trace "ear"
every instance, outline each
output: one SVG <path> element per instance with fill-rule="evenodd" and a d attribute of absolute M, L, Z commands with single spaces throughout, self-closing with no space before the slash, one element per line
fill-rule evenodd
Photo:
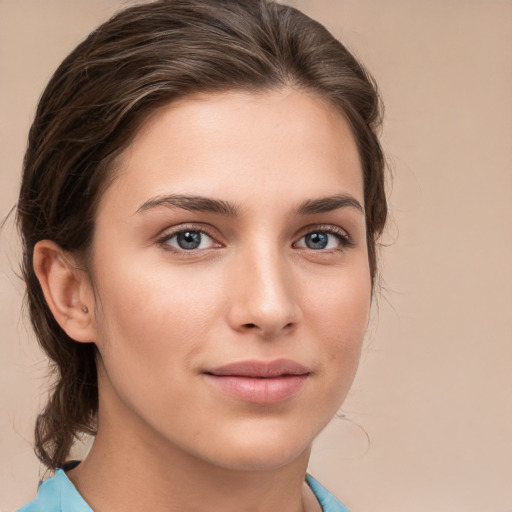
<path fill-rule="evenodd" d="M 94 297 L 87 273 L 76 266 L 73 257 L 66 253 L 54 242 L 47 240 L 37 242 L 34 248 L 33 261 L 34 269 L 47 303 L 54 317 L 64 331 L 74 340 L 80 342 L 95 342 L 97 338 L 94 317 Z"/>

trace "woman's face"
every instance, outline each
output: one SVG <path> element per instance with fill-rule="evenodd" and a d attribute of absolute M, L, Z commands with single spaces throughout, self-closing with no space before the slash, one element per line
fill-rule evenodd
<path fill-rule="evenodd" d="M 353 380 L 368 319 L 371 293 L 363 203 L 362 173 L 356 146 L 347 122 L 332 106 L 313 96 L 288 89 L 258 94 L 238 92 L 201 95 L 175 102 L 153 115 L 120 158 L 118 177 L 104 194 L 99 206 L 92 255 L 92 273 L 95 285 L 95 342 L 99 348 L 100 430 L 110 428 L 136 435 L 140 444 L 160 453 L 172 450 L 225 468 L 252 469 L 276 468 L 308 452 L 311 442 L 338 410 Z"/>

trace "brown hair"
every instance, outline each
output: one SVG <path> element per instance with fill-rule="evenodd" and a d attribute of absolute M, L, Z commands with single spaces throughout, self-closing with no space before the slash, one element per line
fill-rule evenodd
<path fill-rule="evenodd" d="M 376 134 L 382 118 L 379 97 L 373 80 L 347 49 L 322 26 L 295 9 L 264 0 L 161 0 L 125 9 L 90 34 L 63 62 L 52 77 L 41 98 L 29 136 L 17 213 L 23 244 L 23 269 L 31 320 L 40 343 L 54 365 L 56 380 L 46 407 L 38 417 L 35 431 L 37 456 L 51 469 L 64 463 L 75 438 L 83 432 L 94 434 L 98 400 L 95 345 L 73 342 L 54 319 L 46 303 L 32 264 L 34 244 L 47 238 L 73 254 L 84 255 L 90 246 L 94 231 L 95 208 L 103 191 L 113 177 L 113 161 L 128 144 L 145 119 L 163 104 L 193 93 L 243 89 L 253 91 L 279 88 L 288 85 L 320 95 L 343 112 L 352 128 L 362 162 L 369 262 L 372 281 L 376 273 L 376 241 L 385 224 L 387 209 L 384 187 L 384 159 Z"/>

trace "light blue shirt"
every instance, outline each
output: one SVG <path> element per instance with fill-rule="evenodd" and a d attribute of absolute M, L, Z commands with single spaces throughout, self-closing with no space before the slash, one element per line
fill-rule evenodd
<path fill-rule="evenodd" d="M 18 512 L 93 512 L 89 505 L 84 500 L 67 476 L 64 470 L 57 469 L 55 475 L 41 483 L 39 487 L 36 499 L 18 510 Z M 347 508 L 335 497 L 330 493 L 317 481 L 308 474 L 305 479 L 316 496 L 324 512 L 349 512 Z"/>

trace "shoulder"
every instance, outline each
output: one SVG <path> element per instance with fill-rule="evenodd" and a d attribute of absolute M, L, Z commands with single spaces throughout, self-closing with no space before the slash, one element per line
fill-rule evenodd
<path fill-rule="evenodd" d="M 311 475 L 307 474 L 306 476 L 306 480 L 310 488 L 311 488 L 322 507 L 323 512 L 350 512 L 337 498 L 321 485 L 318 481 L 314 479 Z"/>
<path fill-rule="evenodd" d="M 20 508 L 17 512 L 92 512 L 92 510 L 83 499 L 66 475 L 62 469 L 57 469 L 55 475 L 40 483 L 35 500 Z"/>

